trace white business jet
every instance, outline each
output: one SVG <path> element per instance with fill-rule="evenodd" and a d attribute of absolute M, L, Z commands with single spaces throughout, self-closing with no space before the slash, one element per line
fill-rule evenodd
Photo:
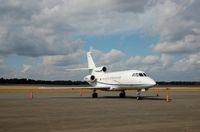
<path fill-rule="evenodd" d="M 84 80 L 88 82 L 92 87 L 85 87 L 86 89 L 91 88 L 89 89 L 93 89 L 92 97 L 95 98 L 99 97 L 98 96 L 98 92 L 97 94 L 96 90 L 111 91 L 121 91 L 119 95 L 122 98 L 126 97 L 126 95 L 125 91 L 128 90 L 137 90 L 137 98 L 138 100 L 142 99 L 141 95 L 140 97 L 141 91 L 146 91 L 150 88 L 156 85 L 156 83 L 153 79 L 146 75 L 146 73 L 142 71 L 138 70 L 130 70 L 114 72 L 107 72 L 107 68 L 105 66 L 97 67 L 96 66 L 94 62 L 90 51 L 89 53 L 88 51 L 87 56 L 88 64 L 88 68 L 72 69 L 70 70 L 89 70 L 89 75 L 85 76 L 84 79 Z M 83 87 L 82 87 L 83 89 L 85 88 Z"/>

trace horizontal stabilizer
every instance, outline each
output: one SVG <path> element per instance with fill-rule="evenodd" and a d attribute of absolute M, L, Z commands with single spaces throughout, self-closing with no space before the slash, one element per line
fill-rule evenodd
<path fill-rule="evenodd" d="M 64 69 L 67 71 L 75 71 L 88 70 L 93 70 L 90 68 L 77 68 L 75 69 Z"/>

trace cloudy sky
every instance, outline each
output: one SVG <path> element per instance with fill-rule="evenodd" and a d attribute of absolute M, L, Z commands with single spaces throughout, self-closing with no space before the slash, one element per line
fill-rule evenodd
<path fill-rule="evenodd" d="M 159 0 L 41 0 L 37 1 L 33 0 L 0 0 L 0 77 L 9 78 L 24 78 L 54 80 L 81 80 L 88 72 L 69 72 L 64 70 L 70 68 L 85 67 L 87 66 L 85 53 L 93 46 L 93 54 L 95 62 L 99 65 L 101 64 L 107 66 L 109 71 L 123 70 L 128 69 L 137 69 L 145 71 L 149 75 L 158 81 L 200 81 L 200 0 L 167 0 L 163 1 Z"/>

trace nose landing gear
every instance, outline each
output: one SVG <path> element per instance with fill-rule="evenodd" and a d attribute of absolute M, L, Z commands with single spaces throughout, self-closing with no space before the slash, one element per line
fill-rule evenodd
<path fill-rule="evenodd" d="M 137 90 L 137 100 L 142 100 L 142 97 L 140 96 L 141 92 L 141 90 Z"/>

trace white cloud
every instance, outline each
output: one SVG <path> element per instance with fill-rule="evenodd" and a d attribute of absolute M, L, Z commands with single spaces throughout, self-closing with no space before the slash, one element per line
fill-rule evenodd
<path fill-rule="evenodd" d="M 85 52 L 81 50 L 77 51 L 79 52 L 75 52 L 68 55 L 62 55 L 48 56 L 44 56 L 43 59 L 43 65 L 50 65 L 61 66 L 65 66 L 65 67 L 74 64 L 72 65 L 77 64 L 78 64 L 82 61 L 80 60 L 84 58 L 83 57 L 85 54 Z"/>
<path fill-rule="evenodd" d="M 125 55 L 123 52 L 115 49 L 112 49 L 111 51 L 107 53 L 102 55 L 99 61 L 103 64 L 107 65 L 110 64 L 120 61 Z"/>
<path fill-rule="evenodd" d="M 172 64 L 174 60 L 173 57 L 173 56 L 166 54 L 161 54 L 160 61 L 162 64 L 162 65 L 164 68 L 168 66 L 169 68 Z"/>
<path fill-rule="evenodd" d="M 133 65 L 144 64 L 149 65 L 157 63 L 159 61 L 159 57 L 157 56 L 136 56 L 134 57 L 130 57 L 127 62 L 128 65 Z"/>
<path fill-rule="evenodd" d="M 92 50 L 93 52 L 92 56 L 93 55 L 95 60 L 98 61 L 95 63 L 103 65 L 109 65 L 113 63 L 116 63 L 122 60 L 125 55 L 122 51 L 116 49 L 112 49 L 108 52 L 106 53 L 99 50 L 94 49 Z"/>
<path fill-rule="evenodd" d="M 24 74 L 25 73 L 29 71 L 32 66 L 31 65 L 23 64 L 22 67 L 23 68 L 21 72 Z"/>
<path fill-rule="evenodd" d="M 196 8 L 197 5 L 200 5 L 200 2 L 199 2 L 195 0 L 189 0 L 177 1 L 169 0 L 171 1 L 156 2 L 155 5 L 150 6 L 149 11 L 144 14 L 143 15 L 143 19 L 148 18 L 146 19 L 151 20 L 144 23 L 145 30 L 151 34 L 156 34 L 160 36 L 160 42 L 155 45 L 154 44 L 153 50 L 157 52 L 164 53 L 181 53 L 181 54 L 198 52 L 200 49 L 199 43 L 200 43 L 199 35 L 200 23 L 199 25 L 200 18 L 193 15 L 191 14 L 196 14 L 196 12 L 199 12 L 199 8 Z M 149 19 L 149 18 L 145 16 L 151 16 L 152 18 L 153 19 Z"/>
<path fill-rule="evenodd" d="M 171 42 L 165 41 L 154 46 L 154 50 L 158 52 L 165 53 L 192 53 L 200 51 L 200 43 L 199 45 L 200 40 L 199 36 L 188 35 L 187 37 L 186 35 L 184 39 L 173 42 L 173 41 Z"/>
<path fill-rule="evenodd" d="M 15 54 L 20 56 L 37 57 L 43 58 L 42 64 L 35 64 L 30 69 L 27 63 L 21 70 L 27 74 L 27 70 L 33 76 L 37 78 L 39 74 L 44 78 L 53 75 L 52 79 L 61 76 L 65 79 L 66 73 L 62 73 L 62 67 L 81 67 L 81 62 L 84 52 L 82 49 L 85 43 L 78 37 L 82 35 L 93 35 L 97 36 L 108 35 L 120 32 L 144 32 L 151 36 L 160 36 L 160 41 L 152 46 L 153 51 L 157 52 L 158 55 L 137 56 L 126 59 L 126 54 L 114 47 L 111 51 L 107 52 L 96 50 L 94 54 L 98 64 L 109 65 L 112 70 L 117 69 L 135 68 L 142 69 L 152 72 L 161 72 L 161 74 L 168 76 L 173 69 L 177 69 L 183 65 L 182 72 L 189 70 L 194 72 L 198 70 L 198 59 L 200 48 L 200 23 L 199 25 L 200 18 L 198 14 L 200 3 L 198 0 L 169 0 L 165 1 L 151 0 L 126 0 L 122 1 L 118 0 L 103 0 L 99 1 L 89 0 L 45 0 L 36 2 L 32 0 L 1 0 L 0 9 L 0 55 L 8 55 Z M 6 68 L 8 65 L 0 59 L 1 72 L 4 76 L 6 73 L 10 75 L 19 73 L 11 68 Z M 175 58 L 181 58 L 177 62 Z"/>
<path fill-rule="evenodd" d="M 82 34 L 95 35 L 93 34 L 100 35 L 111 34 L 116 32 L 141 31 L 147 32 L 147 33 L 160 36 L 160 42 L 154 47 L 155 51 L 168 53 L 183 52 L 193 52 L 194 49 L 198 48 L 199 39 L 198 39 L 200 27 L 198 17 L 192 15 L 198 11 L 196 5 L 199 5 L 199 2 L 194 0 L 188 0 L 176 1 L 172 0 L 164 1 L 150 1 L 146 0 L 136 1 L 127 0 L 122 2 L 118 0 L 97 1 L 91 0 L 70 0 L 66 1 L 58 0 L 55 1 L 51 0 L 46 0 L 38 2 L 23 0 L 18 0 L 14 1 L 8 0 L 3 0 L 3 1 L 0 7 L 0 15 L 2 19 L 0 23 L 0 29 L 3 29 L 0 35 L 1 54 L 14 54 L 26 56 L 62 55 L 69 54 L 78 50 L 81 49 L 82 41 L 73 36 Z M 188 49 L 188 44 L 186 44 L 191 35 L 193 40 L 189 45 L 194 45 Z"/>
<path fill-rule="evenodd" d="M 173 65 L 174 71 L 191 71 L 189 70 L 196 71 L 198 73 L 200 73 L 200 59 L 199 55 L 200 57 L 200 51 L 199 53 L 193 54 L 190 55 L 183 58 L 176 62 L 174 66 Z"/>
<path fill-rule="evenodd" d="M 62 55 L 58 55 L 54 56 L 47 56 L 43 57 L 43 64 L 46 65 L 52 64 L 50 65 L 57 63 L 59 60 L 59 62 L 64 60 L 64 57 L 66 56 Z"/>
<path fill-rule="evenodd" d="M 164 79 L 166 81 L 171 81 L 170 78 L 166 78 L 170 76 L 171 76 L 171 66 L 172 66 L 174 61 L 173 56 L 168 55 L 164 54 L 160 54 L 162 55 L 152 56 L 140 56 L 130 57 L 127 61 L 123 63 L 123 65 L 126 64 L 126 69 L 133 69 L 142 70 L 146 72 L 147 72 L 147 74 L 151 76 L 158 81 L 164 81 L 161 79 Z"/>

